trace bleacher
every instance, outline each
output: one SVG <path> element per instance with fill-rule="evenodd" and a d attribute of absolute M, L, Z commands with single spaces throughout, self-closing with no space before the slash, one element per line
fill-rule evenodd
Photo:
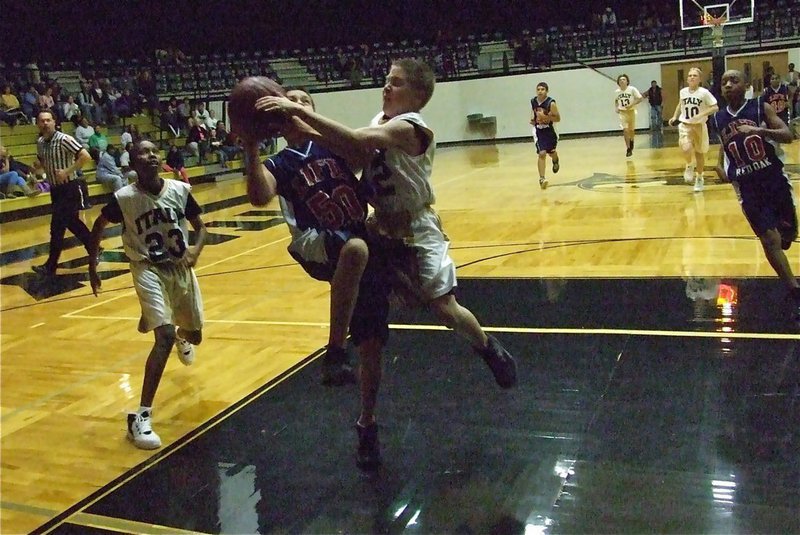
<path fill-rule="evenodd" d="M 38 137 L 38 128 L 34 125 L 20 125 L 13 127 L 2 125 L 0 129 L 0 140 L 11 156 L 21 163 L 31 165 L 36 157 L 36 141 Z M 43 193 L 35 197 L 13 197 L 0 200 L 0 223 L 35 215 L 49 213 L 50 205 L 50 193 Z M 192 183 L 210 181 L 214 180 L 216 176 L 241 170 L 244 166 L 241 158 L 228 161 L 228 168 L 222 168 L 217 162 L 217 155 L 210 150 L 206 156 L 206 163 L 200 165 L 195 158 L 185 156 L 186 170 Z M 88 185 L 90 201 L 95 202 L 105 202 L 111 193 L 111 189 L 95 180 L 95 161 L 90 161 L 83 169 L 83 175 Z M 154 142 L 163 146 L 166 140 L 160 140 L 161 134 L 159 128 L 153 124 L 151 118 L 145 115 L 127 119 L 126 123 L 136 125 L 141 135 L 151 137 Z M 121 127 L 112 127 L 108 135 L 109 145 L 120 146 Z M 65 122 L 61 126 L 63 132 L 74 135 L 75 126 L 70 122 Z M 186 138 L 181 137 L 169 140 L 179 147 L 185 146 Z M 174 179 L 174 173 L 164 171 L 159 174 L 166 179 Z M 162 162 L 166 157 L 166 150 L 161 149 Z"/>

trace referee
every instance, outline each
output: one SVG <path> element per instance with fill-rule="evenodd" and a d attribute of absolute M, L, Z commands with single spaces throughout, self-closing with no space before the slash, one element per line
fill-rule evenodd
<path fill-rule="evenodd" d="M 37 141 L 37 159 L 34 163 L 34 170 L 37 175 L 44 173 L 51 186 L 52 215 L 51 219 L 49 256 L 45 264 L 32 266 L 33 271 L 43 276 L 54 277 L 63 247 L 65 233 L 68 228 L 83 244 L 88 249 L 90 241 L 90 231 L 79 217 L 79 210 L 83 208 L 85 200 L 77 179 L 77 172 L 92 159 L 90 155 L 75 138 L 57 130 L 53 113 L 49 111 L 42 111 L 38 114 L 36 122 L 40 135 Z"/>

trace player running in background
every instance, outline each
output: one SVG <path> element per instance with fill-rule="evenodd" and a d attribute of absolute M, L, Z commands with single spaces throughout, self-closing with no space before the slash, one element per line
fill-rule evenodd
<path fill-rule="evenodd" d="M 716 98 L 712 95 L 710 91 L 700 85 L 702 80 L 702 71 L 696 67 L 691 67 L 687 75 L 687 86 L 680 90 L 679 99 L 674 113 L 669 122 L 670 127 L 679 121 L 679 144 L 686 162 L 684 174 L 684 180 L 688 183 L 694 183 L 694 192 L 702 192 L 704 188 L 704 174 L 705 156 L 709 148 L 709 136 L 707 124 L 708 117 L 716 113 L 719 109 Z M 694 156 L 696 167 L 691 164 Z"/>
<path fill-rule="evenodd" d="M 638 89 L 631 85 L 627 74 L 621 74 L 617 79 L 617 83 L 618 87 L 615 91 L 615 110 L 619 116 L 621 126 L 623 130 L 623 135 L 626 146 L 626 157 L 631 157 L 633 153 L 636 121 L 636 112 L 635 107 L 644 99 Z"/>
<path fill-rule="evenodd" d="M 536 87 L 537 96 L 531 99 L 531 114 L 530 123 L 533 127 L 533 133 L 538 159 L 539 184 L 542 189 L 547 189 L 548 181 L 545 176 L 546 156 L 551 155 L 553 173 L 558 173 L 560 167 L 558 154 L 556 150 L 558 137 L 553 124 L 560 121 L 560 114 L 555 100 L 548 96 L 549 88 L 547 82 L 540 82 Z"/>

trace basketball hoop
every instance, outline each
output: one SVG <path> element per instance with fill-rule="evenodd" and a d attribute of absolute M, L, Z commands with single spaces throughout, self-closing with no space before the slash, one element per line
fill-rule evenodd
<path fill-rule="evenodd" d="M 704 15 L 704 25 L 711 27 L 711 33 L 712 43 L 715 48 L 719 48 L 723 47 L 724 39 L 724 33 L 723 26 L 728 22 L 728 17 L 724 14 L 718 17 L 715 17 L 706 12 Z"/>

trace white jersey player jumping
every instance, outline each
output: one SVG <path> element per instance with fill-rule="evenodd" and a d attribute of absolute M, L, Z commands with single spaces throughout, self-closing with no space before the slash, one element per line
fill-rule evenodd
<path fill-rule="evenodd" d="M 705 159 L 705 155 L 709 148 L 709 137 L 707 125 L 708 117 L 717 112 L 719 108 L 715 97 L 706 89 L 700 86 L 702 76 L 702 72 L 697 66 L 689 69 L 687 77 L 687 86 L 680 90 L 679 101 L 672 118 L 669 121 L 670 126 L 679 121 L 679 144 L 686 162 L 686 167 L 684 173 L 684 180 L 688 183 L 694 183 L 694 192 L 702 192 L 704 188 L 704 179 L 703 174 Z M 696 167 L 691 163 L 694 155 Z"/>

